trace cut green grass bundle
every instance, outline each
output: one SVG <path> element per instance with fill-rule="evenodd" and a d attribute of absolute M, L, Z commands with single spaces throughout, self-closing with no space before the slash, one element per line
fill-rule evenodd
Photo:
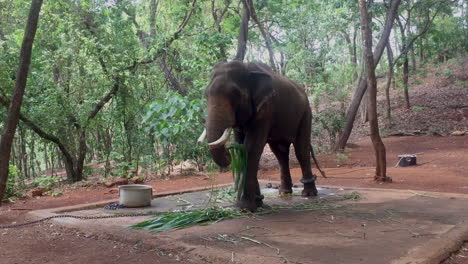
<path fill-rule="evenodd" d="M 237 193 L 237 200 L 239 201 L 244 193 L 245 187 L 246 178 L 247 170 L 247 152 L 243 144 L 234 143 L 229 146 L 229 150 L 231 157 L 231 168 L 233 173 L 234 181 L 234 189 Z"/>
<path fill-rule="evenodd" d="M 196 225 L 207 225 L 216 223 L 223 220 L 240 217 L 246 215 L 240 211 L 230 208 L 214 207 L 186 212 L 167 212 L 153 219 L 142 222 L 129 227 L 132 229 L 145 229 L 149 231 L 159 232 L 190 227 Z"/>

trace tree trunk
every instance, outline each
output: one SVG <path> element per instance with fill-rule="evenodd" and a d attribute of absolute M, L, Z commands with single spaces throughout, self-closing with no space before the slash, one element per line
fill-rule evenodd
<path fill-rule="evenodd" d="M 261 23 L 256 13 L 255 8 L 253 2 L 253 0 L 247 0 L 249 5 L 249 9 L 252 19 L 254 20 L 258 27 L 265 42 L 265 45 L 268 51 L 269 55 L 269 61 L 270 65 L 274 71 L 277 71 L 275 62 L 274 57 L 274 53 L 271 44 L 271 40 L 269 35 Z"/>
<path fill-rule="evenodd" d="M 392 83 L 394 69 L 393 68 L 393 53 L 392 51 L 390 42 L 388 42 L 387 45 L 387 54 L 389 70 L 387 74 L 387 80 L 385 88 L 386 102 L 386 118 L 389 125 L 390 127 L 391 123 L 391 113 L 390 92 L 390 87 Z"/>
<path fill-rule="evenodd" d="M 375 71 L 374 58 L 372 52 L 372 34 L 370 26 L 371 20 L 370 15 L 368 14 L 366 2 L 365 0 L 360 0 L 359 2 L 361 19 L 362 40 L 364 48 L 367 80 L 369 103 L 369 110 L 368 112 L 370 128 L 370 135 L 376 156 L 376 169 L 375 180 L 380 181 L 386 181 L 386 158 L 385 147 L 380 137 L 379 133 L 377 109 L 376 96 L 377 98 L 377 85 Z"/>
<path fill-rule="evenodd" d="M 218 33 L 222 33 L 221 21 L 229 8 L 232 1 L 233 0 L 230 0 L 226 1 L 225 6 L 221 11 L 219 15 L 216 8 L 215 9 L 215 4 L 216 0 L 211 0 L 211 8 L 213 20 L 214 20 L 216 29 Z M 219 60 L 222 61 L 227 61 L 227 56 L 225 48 L 222 44 L 219 46 L 220 56 Z"/>
<path fill-rule="evenodd" d="M 184 87 L 182 87 L 176 77 L 168 66 L 166 58 L 167 58 L 166 54 L 163 54 L 159 64 L 163 72 L 166 79 L 169 83 L 172 89 L 183 96 L 186 96 L 188 92 L 187 91 Z"/>
<path fill-rule="evenodd" d="M 248 26 L 250 18 L 250 14 L 249 9 L 247 2 L 249 0 L 242 0 L 242 6 L 243 4 L 242 12 L 241 25 L 240 25 L 238 41 L 236 56 L 235 56 L 234 60 L 241 61 L 243 61 L 245 57 L 246 53 L 247 46 L 248 32 Z"/>
<path fill-rule="evenodd" d="M 20 128 L 20 139 L 21 139 L 20 143 L 21 157 L 20 157 L 22 161 L 22 170 L 23 178 L 30 178 L 29 173 L 29 169 L 27 159 L 28 161 L 28 155 L 26 149 L 26 142 L 27 142 L 25 133 L 24 128 Z"/>
<path fill-rule="evenodd" d="M 409 68 L 408 49 L 409 47 L 407 43 L 407 38 L 405 30 L 405 26 L 402 23 L 399 17 L 396 18 L 396 19 L 398 23 L 400 30 L 402 46 L 401 45 L 402 52 L 401 56 L 403 59 L 403 77 L 402 79 L 403 83 L 404 99 L 405 97 L 406 108 L 408 109 L 410 108 L 409 95 L 408 88 L 409 72 Z M 407 23 L 406 26 L 407 28 Z"/>
<path fill-rule="evenodd" d="M 14 136 L 19 119 L 20 110 L 25 89 L 31 60 L 32 48 L 38 23 L 42 0 L 32 0 L 27 23 L 21 48 L 19 60 L 19 67 L 17 72 L 15 86 L 7 118 L 4 125 L 4 129 L 0 143 L 0 206 L 6 189 L 6 183 L 8 179 L 10 154 Z"/>
<path fill-rule="evenodd" d="M 356 90 L 353 95 L 352 101 L 347 111 L 345 119 L 345 128 L 341 134 L 337 144 L 334 150 L 344 150 L 347 142 L 351 134 L 357 112 L 359 108 L 360 103 L 365 92 L 367 88 L 367 83 L 361 71 Z M 380 60 L 380 59 L 388 41 L 388 38 L 390 34 L 397 11 L 401 0 L 393 0 L 387 13 L 384 29 L 377 45 L 373 54 L 374 66 L 376 66 Z"/>

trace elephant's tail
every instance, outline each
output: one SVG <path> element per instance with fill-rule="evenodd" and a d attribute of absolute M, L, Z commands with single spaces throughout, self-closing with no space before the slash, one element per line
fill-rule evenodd
<path fill-rule="evenodd" d="M 311 155 L 316 166 L 322 176 L 322 177 L 327 178 L 325 172 L 321 170 L 321 169 L 318 163 L 313 150 L 312 144 L 310 144 L 310 147 Z"/>

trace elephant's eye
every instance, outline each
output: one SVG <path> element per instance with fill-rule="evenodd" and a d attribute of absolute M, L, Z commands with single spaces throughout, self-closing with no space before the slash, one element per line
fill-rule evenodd
<path fill-rule="evenodd" d="M 234 101 L 232 102 L 238 102 L 242 100 L 242 92 L 237 88 L 233 88 L 232 91 L 232 98 L 230 98 Z"/>

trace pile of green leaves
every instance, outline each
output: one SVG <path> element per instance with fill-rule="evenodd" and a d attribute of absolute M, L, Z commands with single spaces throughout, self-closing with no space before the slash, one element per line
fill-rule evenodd
<path fill-rule="evenodd" d="M 244 194 L 246 178 L 247 168 L 247 153 L 243 144 L 233 143 L 229 148 L 230 153 L 231 157 L 231 168 L 233 173 L 234 181 L 234 189 L 237 193 L 237 200 L 240 200 L 243 194 Z"/>
<path fill-rule="evenodd" d="M 187 212 L 172 212 L 164 213 L 156 218 L 148 220 L 129 227 L 133 229 L 144 229 L 151 231 L 159 232 L 190 227 L 191 226 L 202 224 L 207 225 L 216 223 L 226 219 L 231 219 L 245 215 L 241 211 L 229 208 L 215 207 L 211 207 L 209 208 Z"/>

